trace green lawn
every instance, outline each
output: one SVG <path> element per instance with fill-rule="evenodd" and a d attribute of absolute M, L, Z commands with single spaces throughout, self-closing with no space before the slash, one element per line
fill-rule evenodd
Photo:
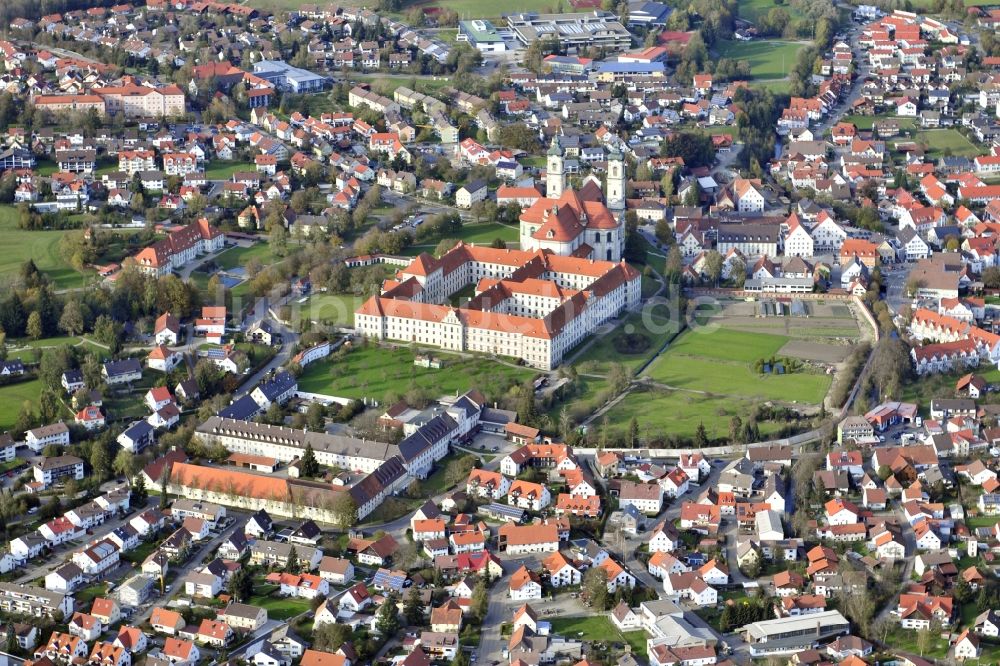
<path fill-rule="evenodd" d="M 715 395 L 739 396 L 769 400 L 793 401 L 817 404 L 822 401 L 829 388 L 832 379 L 828 376 L 803 370 L 783 375 L 762 375 L 755 372 L 752 365 L 755 360 L 773 356 L 789 340 L 785 336 L 743 332 L 719 328 L 707 332 L 696 330 L 686 332 L 662 355 L 652 364 L 646 374 L 656 381 L 671 387 L 705 392 Z"/>
<path fill-rule="evenodd" d="M 750 89 L 755 90 L 768 90 L 775 94 L 789 94 L 790 90 L 790 81 L 786 79 L 754 79 L 749 82 Z"/>
<path fill-rule="evenodd" d="M 884 644 L 894 647 L 899 650 L 932 659 L 944 659 L 949 651 L 949 642 L 936 635 L 932 637 L 927 651 L 920 650 L 918 632 L 910 630 L 905 630 L 895 624 L 888 633 Z"/>
<path fill-rule="evenodd" d="M 40 380 L 35 379 L 30 381 L 0 386 L 0 432 L 4 432 L 13 426 L 18 417 L 25 401 L 37 406 L 42 389 L 42 385 Z"/>
<path fill-rule="evenodd" d="M 248 260 L 252 258 L 256 258 L 265 266 L 273 263 L 274 259 L 271 249 L 268 243 L 264 242 L 260 242 L 248 247 L 237 246 L 227 249 L 215 258 L 215 262 L 221 268 L 225 270 L 229 270 L 239 266 L 245 266 Z"/>
<path fill-rule="evenodd" d="M 370 83 L 374 91 L 380 94 L 391 97 L 396 89 L 402 85 L 423 93 L 433 95 L 443 88 L 451 85 L 451 77 L 440 77 L 416 76 L 405 74 L 364 74 L 352 73 L 351 79 Z"/>
<path fill-rule="evenodd" d="M 671 387 L 705 392 L 716 395 L 755 397 L 766 400 L 793 401 L 811 404 L 819 404 L 825 396 L 831 383 L 830 376 L 802 371 L 781 375 L 762 375 L 755 372 L 749 364 L 701 357 L 687 356 L 668 351 L 650 367 L 649 375 L 655 380 Z"/>
<path fill-rule="evenodd" d="M 914 118 L 902 117 L 894 116 L 886 114 L 872 116 L 856 115 L 844 116 L 840 121 L 853 124 L 860 130 L 871 130 L 875 122 L 885 120 L 892 119 L 898 121 L 900 128 L 912 130 L 916 128 L 916 122 Z"/>
<path fill-rule="evenodd" d="M 306 302 L 300 305 L 294 301 L 291 303 L 292 307 L 301 307 L 301 318 L 337 326 L 354 327 L 354 311 L 363 304 L 365 298 L 351 294 L 336 294 L 323 293 L 310 296 Z"/>
<path fill-rule="evenodd" d="M 742 0 L 739 4 L 739 17 L 756 24 L 759 20 L 771 10 L 780 6 L 773 0 Z M 780 8 L 787 12 L 792 19 L 801 18 L 801 14 L 792 4 L 786 3 L 781 3 Z"/>
<path fill-rule="evenodd" d="M 916 140 L 927 145 L 929 156 L 943 156 L 949 149 L 952 155 L 960 156 L 973 157 L 983 154 L 985 151 L 975 145 L 955 128 L 921 131 L 916 133 Z"/>
<path fill-rule="evenodd" d="M 750 42 L 732 41 L 722 41 L 718 43 L 717 48 L 720 57 L 736 60 L 749 60 L 751 67 L 751 73 L 755 79 L 780 79 L 786 77 L 795 64 L 798 52 L 807 44 L 780 40 L 755 40 Z"/>
<path fill-rule="evenodd" d="M 207 180 L 229 180 L 235 172 L 253 172 L 257 170 L 255 164 L 248 162 L 226 161 L 214 160 L 209 162 L 205 169 L 205 175 Z"/>
<path fill-rule="evenodd" d="M 559 635 L 571 640 L 596 641 L 617 641 L 630 644 L 634 653 L 645 656 L 646 638 L 644 631 L 635 631 L 624 634 L 615 627 L 607 616 L 595 616 L 560 618 L 554 618 L 550 620 L 552 633 Z"/>
<path fill-rule="evenodd" d="M 510 246 L 516 246 L 519 239 L 519 230 L 515 227 L 494 223 L 465 224 L 459 233 L 448 236 L 448 238 L 481 245 L 489 245 L 496 239 L 501 239 Z M 439 243 L 435 242 L 431 244 L 412 245 L 404 250 L 404 255 L 415 256 L 423 252 L 432 253 Z"/>
<path fill-rule="evenodd" d="M 766 358 L 776 354 L 788 340 L 785 336 L 761 333 L 750 333 L 723 328 L 715 328 L 714 330 L 694 329 L 686 333 L 671 346 L 671 352 L 692 356 L 699 356 L 721 360 L 751 362 L 759 358 Z"/>
<path fill-rule="evenodd" d="M 371 345 L 350 350 L 343 359 L 338 361 L 335 357 L 309 365 L 299 380 L 299 387 L 302 391 L 330 394 L 354 399 L 371 398 L 382 400 L 388 395 L 398 399 L 412 387 L 430 392 L 435 397 L 476 388 L 492 399 L 503 396 L 512 385 L 532 379 L 538 373 L 528 368 L 515 368 L 483 358 L 462 358 L 442 354 L 443 367 L 437 370 L 413 366 L 414 353 L 407 347 L 390 348 Z M 432 348 L 428 353 L 437 354 Z"/>
<path fill-rule="evenodd" d="M 82 286 L 86 276 L 72 269 L 68 263 L 61 257 L 59 249 L 59 239 L 67 232 L 55 230 L 33 231 L 17 229 L 18 212 L 14 207 L 7 205 L 0 205 L 0 231 L 3 241 L 0 251 L 0 275 L 15 274 L 26 260 L 33 259 L 38 268 L 50 278 L 57 289 L 76 288 Z M 88 275 L 93 275 L 93 271 L 88 271 Z"/>
<path fill-rule="evenodd" d="M 136 548 L 128 552 L 122 553 L 121 558 L 134 564 L 141 565 L 145 560 L 150 555 L 158 548 L 159 541 L 141 541 Z"/>
<path fill-rule="evenodd" d="M 76 592 L 74 596 L 77 602 L 78 603 L 88 607 L 95 598 L 102 597 L 106 594 L 106 583 L 98 583 L 82 589 Z"/>
<path fill-rule="evenodd" d="M 732 416 L 738 416 L 745 421 L 756 401 L 749 398 L 740 398 L 707 396 L 681 391 L 651 390 L 634 390 L 607 412 L 609 430 L 613 433 L 625 435 L 632 417 L 640 424 L 640 438 L 646 440 L 667 433 L 693 438 L 700 424 L 704 424 L 708 437 L 712 439 L 727 437 L 729 433 L 729 422 Z M 768 421 L 758 423 L 763 438 L 779 430 L 779 424 Z M 599 427 L 599 422 L 592 427 Z"/>
<path fill-rule="evenodd" d="M 269 619 L 280 620 L 286 620 L 306 612 L 310 611 L 311 604 L 310 600 L 277 596 L 273 594 L 265 596 L 254 596 L 247 602 L 251 605 L 261 607 L 267 610 Z"/>
<path fill-rule="evenodd" d="M 612 362 L 620 362 L 633 372 L 656 355 L 665 343 L 676 334 L 678 327 L 677 322 L 662 308 L 649 309 L 629 314 L 615 330 L 603 336 L 596 338 L 584 354 L 577 359 L 575 364 L 579 371 L 589 374 L 606 374 L 610 371 Z M 643 351 L 636 353 L 624 353 L 619 351 L 625 338 L 630 335 L 641 335 L 648 341 L 648 347 Z"/>
<path fill-rule="evenodd" d="M 977 516 L 965 517 L 965 524 L 971 529 L 982 527 L 991 527 L 1000 521 L 1000 516 L 996 515 L 981 515 Z"/>

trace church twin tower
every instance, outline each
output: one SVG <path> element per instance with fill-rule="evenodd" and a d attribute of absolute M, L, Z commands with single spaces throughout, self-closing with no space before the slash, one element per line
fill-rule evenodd
<path fill-rule="evenodd" d="M 610 152 L 607 161 L 607 173 L 605 191 L 605 203 L 608 209 L 618 216 L 625 208 L 625 185 L 626 179 L 624 158 L 621 152 L 616 149 Z M 546 185 L 546 199 L 560 199 L 567 188 L 564 151 L 557 134 L 552 140 L 547 156 Z"/>

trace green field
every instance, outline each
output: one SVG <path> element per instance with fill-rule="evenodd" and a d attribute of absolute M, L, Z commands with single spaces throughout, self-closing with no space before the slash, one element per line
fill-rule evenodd
<path fill-rule="evenodd" d="M 739 17 L 756 24 L 762 16 L 766 15 L 770 10 L 780 6 L 773 0 L 741 0 L 739 3 Z M 779 7 L 787 12 L 792 19 L 800 18 L 801 14 L 794 6 L 788 3 L 784 3 Z"/>
<path fill-rule="evenodd" d="M 235 172 L 256 172 L 256 167 L 253 163 L 247 162 L 233 162 L 214 160 L 209 162 L 205 169 L 205 175 L 207 180 L 229 180 Z"/>
<path fill-rule="evenodd" d="M 354 311 L 364 302 L 365 298 L 351 294 L 330 294 L 326 293 L 310 296 L 308 300 L 300 306 L 293 302 L 291 307 L 301 307 L 301 316 L 311 321 L 316 321 L 332 325 L 348 327 L 354 327 Z"/>
<path fill-rule="evenodd" d="M 755 401 L 745 398 L 707 396 L 684 391 L 646 390 L 634 390 L 607 412 L 609 431 L 624 435 L 633 416 L 640 425 L 640 437 L 645 440 L 663 434 L 670 434 L 689 438 L 694 436 L 700 424 L 704 424 L 708 437 L 713 439 L 727 437 L 729 433 L 729 421 L 732 416 L 738 416 L 745 420 Z M 769 421 L 758 423 L 762 437 L 770 435 L 778 430 L 778 425 Z M 599 421 L 591 427 L 599 427 Z"/>
<path fill-rule="evenodd" d="M 802 371 L 781 375 L 759 375 L 752 367 L 753 361 L 772 357 L 788 340 L 787 336 L 742 332 L 719 328 L 707 333 L 691 331 L 684 333 L 645 373 L 657 382 L 671 387 L 721 396 L 736 396 L 813 404 L 821 403 L 829 388 L 832 379 L 827 375 Z"/>
<path fill-rule="evenodd" d="M 0 233 L 4 239 L 0 251 L 0 275 L 16 274 L 27 259 L 33 259 L 38 268 L 51 279 L 56 289 L 76 288 L 83 285 L 85 276 L 73 270 L 60 254 L 58 241 L 65 232 L 56 230 L 34 231 L 17 229 L 18 212 L 14 207 L 3 204 L 0 208 Z"/>
<path fill-rule="evenodd" d="M 251 597 L 248 604 L 264 608 L 268 611 L 268 619 L 279 620 L 286 620 L 311 610 L 311 600 L 276 596 L 272 593 L 268 595 L 259 595 Z M 274 586 L 265 585 L 263 586 L 254 586 L 256 590 Z"/>
<path fill-rule="evenodd" d="M 639 312 L 629 314 L 612 332 L 597 338 L 575 362 L 579 371 L 588 374 L 606 375 L 610 371 L 612 362 L 619 362 L 634 372 L 654 356 L 677 332 L 678 326 L 665 310 L 661 312 L 651 307 Z M 616 348 L 616 341 L 620 342 L 623 335 L 643 335 L 649 342 L 648 349 L 635 354 L 623 353 Z"/>
<path fill-rule="evenodd" d="M 451 78 L 443 76 L 439 77 L 417 76 L 402 74 L 360 74 L 352 73 L 351 78 L 370 83 L 373 90 L 383 95 L 391 96 L 398 87 L 405 86 L 420 92 L 432 95 L 451 84 Z"/>
<path fill-rule="evenodd" d="M 551 621 L 551 632 L 568 639 L 573 640 L 628 643 L 632 648 L 632 652 L 644 657 L 646 653 L 646 635 L 644 631 L 632 631 L 624 634 L 615 627 L 607 616 L 588 616 L 584 617 L 554 618 Z"/>
<path fill-rule="evenodd" d="M 516 368 L 483 358 L 460 358 L 449 355 L 440 355 L 444 367 L 437 370 L 413 366 L 414 353 L 408 348 L 402 347 L 394 349 L 372 345 L 351 350 L 341 361 L 334 358 L 309 365 L 299 379 L 299 388 L 304 391 L 328 394 L 355 399 L 370 398 L 382 400 L 388 395 L 399 397 L 412 387 L 430 392 L 435 397 L 476 388 L 492 399 L 503 395 L 512 385 L 528 381 L 537 375 L 536 371 L 526 368 Z M 436 355 L 434 349 L 428 352 Z"/>
<path fill-rule="evenodd" d="M 270 246 L 264 242 L 260 242 L 248 247 L 237 246 L 230 248 L 219 254 L 214 261 L 221 268 L 225 270 L 229 270 L 239 266 L 245 266 L 247 262 L 250 258 L 257 258 L 265 266 L 272 264 L 274 259 Z"/>
<path fill-rule="evenodd" d="M 892 119 L 898 121 L 900 128 L 906 130 L 911 130 L 916 128 L 916 121 L 914 118 L 893 116 L 885 114 L 868 116 L 862 115 L 851 115 L 842 117 L 841 122 L 854 124 L 860 130 L 871 130 L 875 122 L 885 120 Z"/>
<path fill-rule="evenodd" d="M 37 406 L 42 389 L 42 384 L 38 379 L 25 382 L 0 386 L 0 432 L 6 431 L 13 426 L 19 415 L 23 404 L 27 401 Z"/>
<path fill-rule="evenodd" d="M 464 224 L 460 232 L 448 236 L 448 238 L 481 245 L 488 245 L 498 238 L 502 240 L 510 246 L 516 247 L 519 239 L 519 230 L 515 227 L 493 222 L 492 223 L 470 224 Z M 439 243 L 412 245 L 404 250 L 403 254 L 409 256 L 415 256 L 423 252 L 432 253 Z"/>
<path fill-rule="evenodd" d="M 782 40 L 755 40 L 750 42 L 732 41 L 723 41 L 718 43 L 717 48 L 720 57 L 736 60 L 746 60 L 750 61 L 752 76 L 757 79 L 781 79 L 787 76 L 794 65 L 798 53 L 807 44 Z"/>
<path fill-rule="evenodd" d="M 727 361 L 752 362 L 759 358 L 765 358 L 774 355 L 787 341 L 786 336 L 760 333 L 747 333 L 725 328 L 716 328 L 708 332 L 703 329 L 692 330 L 679 339 L 671 347 L 670 352 L 691 356 L 698 356 Z"/>
<path fill-rule="evenodd" d="M 916 132 L 916 141 L 926 144 L 928 151 L 928 155 L 936 157 L 945 155 L 946 151 L 950 151 L 952 155 L 959 156 L 973 157 L 983 154 L 984 150 L 976 146 L 960 132 L 955 128 L 931 130 Z"/>

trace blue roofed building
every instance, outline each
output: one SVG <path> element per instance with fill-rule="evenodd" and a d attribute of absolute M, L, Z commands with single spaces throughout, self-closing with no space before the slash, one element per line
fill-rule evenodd
<path fill-rule="evenodd" d="M 672 10 L 668 5 L 658 2 L 639 0 L 637 1 L 629 2 L 628 25 L 665 26 Z"/>
<path fill-rule="evenodd" d="M 243 421 L 250 421 L 263 411 L 260 405 L 249 394 L 236 400 L 229 405 L 218 412 L 218 417 Z"/>
<path fill-rule="evenodd" d="M 598 80 L 607 82 L 622 81 L 635 77 L 663 77 L 665 73 L 665 64 L 661 62 L 631 62 L 605 61 L 597 64 L 596 73 Z"/>
<path fill-rule="evenodd" d="M 254 73 L 274 85 L 278 90 L 296 93 L 303 93 L 320 91 L 329 86 L 331 82 L 329 78 L 303 69 L 292 66 L 285 62 L 277 60 L 263 60 L 254 64 Z"/>
<path fill-rule="evenodd" d="M 294 395 L 298 387 L 296 378 L 286 371 L 281 371 L 268 381 L 262 383 L 250 394 L 255 402 L 259 405 L 262 410 L 266 410 L 273 403 L 284 404 Z"/>
<path fill-rule="evenodd" d="M 117 437 L 117 441 L 123 448 L 131 453 L 136 454 L 140 453 L 149 446 L 155 443 L 155 430 L 146 420 L 140 420 L 134 422 L 123 432 Z"/>

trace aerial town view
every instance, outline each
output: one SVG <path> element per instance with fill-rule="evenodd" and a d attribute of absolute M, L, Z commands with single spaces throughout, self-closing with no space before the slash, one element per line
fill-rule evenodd
<path fill-rule="evenodd" d="M 1000 666 L 1000 0 L 341 0 L 0 0 L 0 666 Z"/>

